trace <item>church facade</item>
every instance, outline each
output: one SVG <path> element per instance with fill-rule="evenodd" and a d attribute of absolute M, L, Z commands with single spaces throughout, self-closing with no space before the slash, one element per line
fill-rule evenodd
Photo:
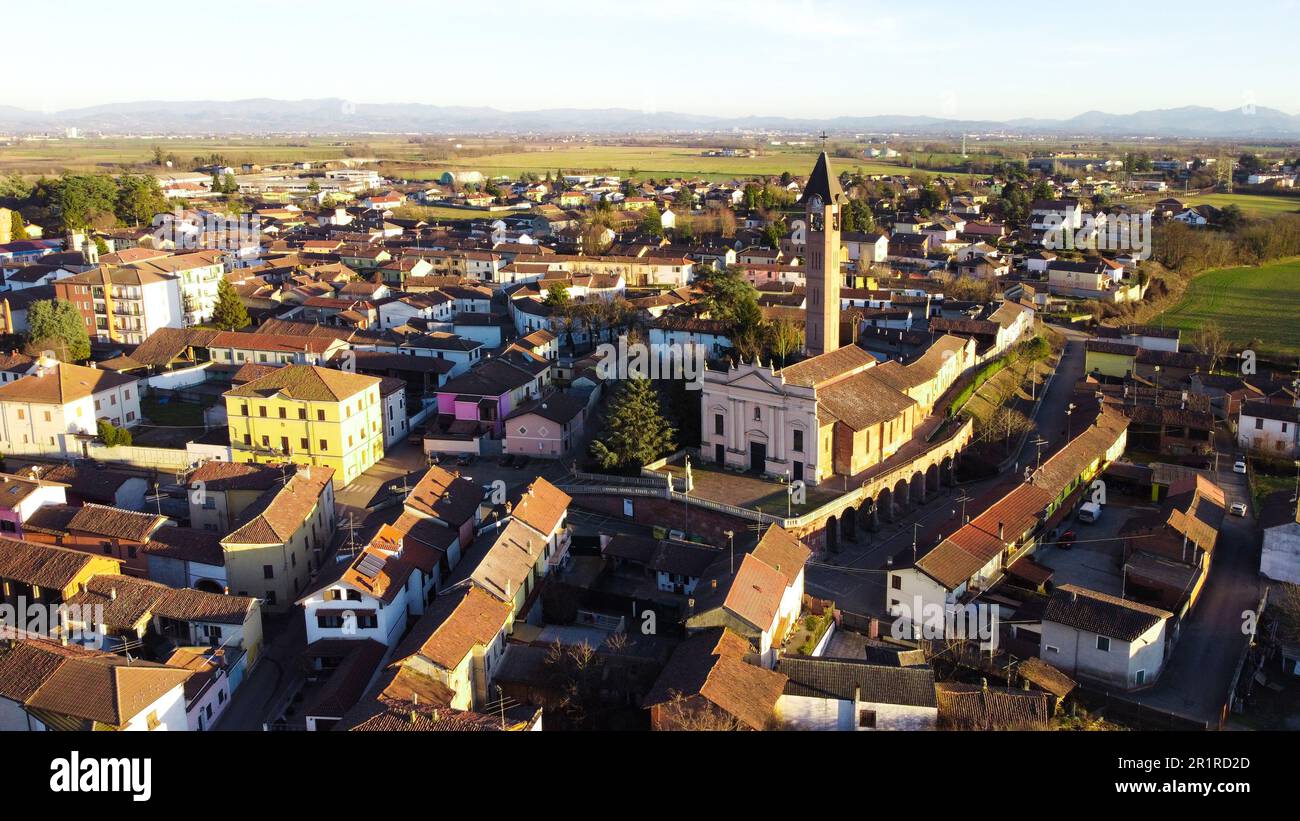
<path fill-rule="evenodd" d="M 844 197 L 823 152 L 805 189 L 805 225 L 807 248 L 806 359 L 786 367 L 743 362 L 724 371 L 705 370 L 701 406 L 701 461 L 816 485 L 836 475 L 852 477 L 895 455 L 908 442 L 950 385 L 978 362 L 974 340 L 944 334 L 924 354 L 908 365 L 892 361 L 881 362 L 856 344 L 840 348 L 840 206 Z"/>

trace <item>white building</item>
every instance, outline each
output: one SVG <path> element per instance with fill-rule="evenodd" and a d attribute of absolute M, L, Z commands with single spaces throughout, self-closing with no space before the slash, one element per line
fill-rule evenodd
<path fill-rule="evenodd" d="M 1087 678 L 1126 690 L 1138 689 L 1154 682 L 1159 676 L 1165 664 L 1167 633 L 1173 614 L 1160 609 L 1072 585 L 1062 585 L 1053 591 L 1043 615 L 1040 654 L 1042 659 L 1068 675 Z"/>
<path fill-rule="evenodd" d="M 788 677 L 783 692 L 777 702 L 776 711 L 782 721 L 797 730 L 842 731 L 899 730 L 905 731 L 932 730 L 937 726 L 938 712 L 933 673 L 928 667 L 894 667 L 871 664 L 856 660 L 792 657 L 780 659 L 775 671 Z"/>
<path fill-rule="evenodd" d="M 97 420 L 103 419 L 118 427 L 133 427 L 140 422 L 138 379 L 117 373 L 43 359 L 34 374 L 0 386 L 0 452 L 19 454 L 44 454 L 60 456 L 83 456 L 86 452 L 84 445 L 97 434 Z"/>
<path fill-rule="evenodd" d="M 1244 403 L 1239 413 L 1238 424 L 1238 444 L 1246 450 L 1276 458 L 1293 459 L 1300 458 L 1300 407 L 1256 400 Z"/>

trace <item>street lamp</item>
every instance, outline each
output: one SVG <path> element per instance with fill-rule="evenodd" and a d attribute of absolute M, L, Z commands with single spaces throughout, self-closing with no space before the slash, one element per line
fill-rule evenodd
<path fill-rule="evenodd" d="M 1159 365 L 1154 365 L 1154 404 L 1159 406 L 1159 385 L 1158 381 L 1161 368 Z"/>
<path fill-rule="evenodd" d="M 1073 410 L 1077 407 L 1075 403 L 1070 402 L 1065 411 L 1067 419 L 1067 443 L 1072 437 L 1072 421 L 1071 417 Z"/>
<path fill-rule="evenodd" d="M 723 532 L 727 537 L 729 542 L 730 566 L 731 574 L 734 574 L 734 531 L 728 530 Z"/>

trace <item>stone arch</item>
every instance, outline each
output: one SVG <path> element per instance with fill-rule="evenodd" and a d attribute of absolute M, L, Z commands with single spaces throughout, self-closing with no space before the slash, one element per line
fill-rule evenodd
<path fill-rule="evenodd" d="M 841 535 L 844 541 L 857 542 L 857 518 L 855 509 L 851 507 L 847 507 L 840 513 Z"/>
<path fill-rule="evenodd" d="M 886 487 L 879 491 L 873 503 L 874 508 L 877 512 L 877 519 L 882 517 L 887 521 L 893 521 L 895 513 L 894 508 L 892 488 Z"/>
<path fill-rule="evenodd" d="M 940 474 L 941 481 L 945 484 L 950 487 L 955 484 L 955 461 L 952 454 L 944 457 L 941 463 Z"/>
<path fill-rule="evenodd" d="M 879 509 L 876 499 L 866 498 L 858 508 L 858 513 L 859 525 L 862 530 L 869 532 L 873 532 L 879 530 Z"/>
<path fill-rule="evenodd" d="M 895 511 L 899 513 L 907 511 L 911 508 L 910 484 L 907 479 L 900 478 L 893 487 L 893 498 Z"/>
<path fill-rule="evenodd" d="M 213 579 L 201 579 L 195 583 L 194 588 L 200 591 L 218 594 L 225 594 L 224 587 Z"/>
<path fill-rule="evenodd" d="M 923 472 L 919 471 L 912 474 L 909 479 L 910 491 L 910 496 L 914 505 L 918 505 L 923 503 L 930 497 L 926 485 L 925 476 Z"/>
<path fill-rule="evenodd" d="M 832 515 L 826 518 L 825 527 L 825 537 L 826 547 L 828 551 L 835 552 L 839 550 L 840 539 L 839 522 L 836 516 Z"/>
<path fill-rule="evenodd" d="M 933 495 L 939 493 L 941 489 L 941 470 L 938 462 L 932 464 L 925 470 L 925 482 L 927 494 Z"/>

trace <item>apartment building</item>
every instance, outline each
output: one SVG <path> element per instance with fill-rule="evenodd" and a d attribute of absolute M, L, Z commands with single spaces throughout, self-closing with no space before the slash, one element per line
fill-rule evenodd
<path fill-rule="evenodd" d="M 381 459 L 384 453 L 383 409 L 379 378 L 308 365 L 289 365 L 225 392 L 232 461 L 264 463 L 282 461 L 333 468 L 335 481 L 345 486 Z"/>
<path fill-rule="evenodd" d="M 140 267 L 102 267 L 53 282 L 56 299 L 72 303 L 81 314 L 92 339 L 138 345 L 160 328 L 186 326 L 182 306 L 180 278 L 168 273 L 159 273 Z M 156 263 L 143 263 L 147 267 Z"/>

